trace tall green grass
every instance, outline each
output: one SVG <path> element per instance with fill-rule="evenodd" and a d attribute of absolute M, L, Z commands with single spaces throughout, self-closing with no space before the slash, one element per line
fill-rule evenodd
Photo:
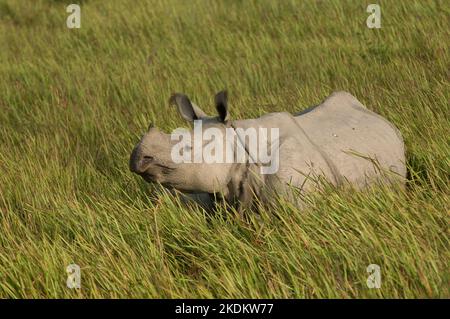
<path fill-rule="evenodd" d="M 50 1 L 0 0 L 0 297 L 25 298 L 243 297 L 294 298 L 449 297 L 449 265 L 450 80 L 450 7 L 447 1 L 376 1 L 381 5 L 382 29 L 366 28 L 366 7 L 372 1 L 201 1 L 81 1 L 81 29 L 66 28 L 66 6 L 73 1 Z M 313 196 L 311 207 L 301 211 L 280 199 L 274 199 L 277 208 L 260 212 L 262 216 L 245 221 L 233 217 L 232 211 L 209 217 L 201 210 L 182 206 L 170 196 L 127 171 L 130 151 L 150 121 L 168 132 L 185 124 L 167 101 L 172 92 L 184 92 L 207 111 L 213 113 L 213 94 L 225 87 L 230 91 L 230 111 L 233 118 L 248 118 L 275 111 L 298 111 L 319 102 L 334 90 L 348 90 L 370 109 L 384 116 L 401 129 L 406 145 L 410 179 L 406 190 L 385 187 L 359 192 L 332 190 Z M 81 266 L 81 290 L 67 289 L 65 267 L 72 262 Z M 382 288 L 370 290 L 366 284 L 368 264 L 381 266 Z"/>

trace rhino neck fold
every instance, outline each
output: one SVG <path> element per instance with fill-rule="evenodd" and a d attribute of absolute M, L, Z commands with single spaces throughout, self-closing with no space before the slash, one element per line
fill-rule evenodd
<path fill-rule="evenodd" d="M 245 150 L 246 156 L 246 162 L 237 164 L 233 168 L 232 172 L 233 172 L 229 182 L 227 185 L 227 194 L 225 197 L 228 203 L 240 210 L 251 205 L 253 198 L 258 192 L 260 185 L 264 184 L 263 176 L 259 175 L 260 168 L 258 163 L 252 155 L 248 148 L 248 146 L 242 138 L 236 131 L 236 127 L 232 121 L 228 121 L 228 125 L 234 130 L 237 137 L 237 144 Z"/>
<path fill-rule="evenodd" d="M 259 166 L 255 164 L 247 162 L 248 163 L 238 163 L 233 167 L 231 176 L 224 192 L 222 195 L 226 202 L 239 210 L 250 207 L 255 196 L 259 196 L 259 191 L 264 183 L 264 175 L 259 175 Z"/>
<path fill-rule="evenodd" d="M 249 160 L 253 163 L 257 163 L 257 161 L 252 157 L 251 153 L 248 148 L 248 146 L 239 134 L 238 135 L 237 129 L 235 125 L 231 120 L 229 123 L 229 124 L 232 129 L 233 127 L 234 132 L 237 137 L 237 142 L 245 151 L 247 160 L 246 161 L 248 164 Z"/>

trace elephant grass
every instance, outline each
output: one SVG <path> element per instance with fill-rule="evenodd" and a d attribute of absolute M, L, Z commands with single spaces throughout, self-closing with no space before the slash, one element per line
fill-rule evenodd
<path fill-rule="evenodd" d="M 449 298 L 449 254 L 450 91 L 449 6 L 447 1 L 380 1 L 382 29 L 366 28 L 366 1 L 130 1 L 81 1 L 81 29 L 67 29 L 65 1 L 0 1 L 0 298 L 433 298 Z M 214 217 L 197 208 L 183 206 L 169 194 L 128 172 L 128 158 L 133 147 L 150 122 L 169 132 L 185 123 L 167 101 L 172 92 L 184 92 L 206 111 L 213 113 L 213 93 L 228 88 L 231 116 L 239 120 L 277 111 L 296 112 L 318 103 L 333 91 L 347 90 L 364 104 L 396 125 L 402 133 L 407 149 L 408 181 L 406 189 L 378 185 L 362 192 L 329 188 L 311 197 L 309 207 L 300 211 L 281 198 L 274 198 L 271 206 L 242 220 L 224 206 Z M 68 289 L 66 267 L 73 262 L 81 267 L 81 289 Z M 366 283 L 370 263 L 381 266 L 381 289 L 369 289 Z"/>

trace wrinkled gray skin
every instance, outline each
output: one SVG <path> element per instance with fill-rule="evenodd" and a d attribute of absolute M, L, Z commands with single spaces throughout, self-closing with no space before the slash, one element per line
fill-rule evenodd
<path fill-rule="evenodd" d="M 203 128 L 215 127 L 224 132 L 226 127 L 239 128 L 279 128 L 279 169 L 275 174 L 265 175 L 260 174 L 260 163 L 189 163 L 175 164 L 171 159 L 171 148 L 177 141 L 172 142 L 169 135 L 155 128 L 150 128 L 133 150 L 130 159 L 130 169 L 144 178 L 147 182 L 160 182 L 163 186 L 188 194 L 205 208 L 210 209 L 216 200 L 224 200 L 240 209 L 250 208 L 256 196 L 266 202 L 272 196 L 273 192 L 293 195 L 291 187 L 300 189 L 302 194 L 316 190 L 321 186 L 317 181 L 322 177 L 332 184 L 338 186 L 348 183 L 357 188 L 362 188 L 377 181 L 392 181 L 404 183 L 406 174 L 404 144 L 399 131 L 387 120 L 365 108 L 357 99 L 347 92 L 335 92 L 320 104 L 295 115 L 285 112 L 267 114 L 257 119 L 229 121 L 226 91 L 217 94 L 215 100 L 218 117 L 209 117 L 183 94 L 174 94 L 169 102 L 178 106 L 179 111 L 186 121 L 202 120 Z M 292 198 L 301 206 L 303 201 Z"/>

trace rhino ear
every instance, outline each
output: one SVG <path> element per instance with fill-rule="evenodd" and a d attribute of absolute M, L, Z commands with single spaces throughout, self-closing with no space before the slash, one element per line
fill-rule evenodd
<path fill-rule="evenodd" d="M 173 104 L 177 105 L 179 111 L 182 117 L 186 120 L 191 122 L 195 120 L 202 119 L 200 118 L 206 117 L 206 114 L 196 105 L 192 103 L 186 95 L 180 93 L 176 93 L 171 96 L 169 102 L 172 106 Z"/>
<path fill-rule="evenodd" d="M 226 122 L 229 118 L 228 108 L 227 101 L 227 95 L 228 95 L 226 90 L 220 91 L 222 92 L 217 93 L 215 97 L 215 101 L 216 109 L 219 115 L 219 118 L 221 122 Z"/>

